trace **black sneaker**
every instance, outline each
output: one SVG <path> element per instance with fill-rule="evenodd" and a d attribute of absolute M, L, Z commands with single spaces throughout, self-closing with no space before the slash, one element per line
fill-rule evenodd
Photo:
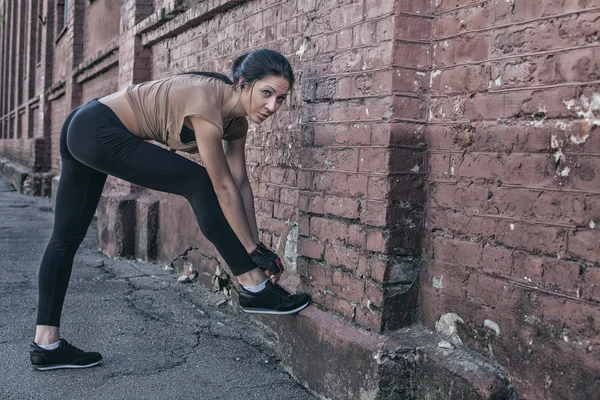
<path fill-rule="evenodd" d="M 51 350 L 46 350 L 40 347 L 32 341 L 30 353 L 30 358 L 32 366 L 39 370 L 48 370 L 66 368 L 83 368 L 92 367 L 99 364 L 102 358 L 101 354 L 96 352 L 86 352 L 70 344 L 65 339 L 61 339 L 58 348 Z"/>
<path fill-rule="evenodd" d="M 243 311 L 248 313 L 275 314 L 281 315 L 286 314 L 293 314 L 305 308 L 309 304 L 311 299 L 309 295 L 304 293 L 291 295 L 280 286 L 268 280 L 264 289 L 258 293 L 254 293 L 247 290 L 240 285 L 239 296 L 239 302 Z"/>

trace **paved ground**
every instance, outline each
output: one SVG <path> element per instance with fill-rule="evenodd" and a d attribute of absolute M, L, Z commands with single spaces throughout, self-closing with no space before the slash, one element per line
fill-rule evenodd
<path fill-rule="evenodd" d="M 236 314 L 227 306 L 216 306 L 222 299 L 197 287 L 176 283 L 177 276 L 156 265 L 108 258 L 95 249 L 95 232 L 93 226 L 76 257 L 70 286 L 63 312 L 61 335 L 77 347 L 102 352 L 104 359 L 99 367 L 80 370 L 35 371 L 30 367 L 28 349 L 34 334 L 37 299 L 37 268 L 51 231 L 53 216 L 49 200 L 24 196 L 15 191 L 12 186 L 0 179 L 0 348 L 2 360 L 0 376 L 0 399 L 244 399 L 316 399 L 277 366 L 272 340 L 241 314 Z"/>

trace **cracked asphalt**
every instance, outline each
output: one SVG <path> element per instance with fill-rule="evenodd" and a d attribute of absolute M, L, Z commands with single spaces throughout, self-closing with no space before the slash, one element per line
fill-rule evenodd
<path fill-rule="evenodd" d="M 224 298 L 193 285 L 177 284 L 176 275 L 165 270 L 160 265 L 110 258 L 97 251 L 94 225 L 89 229 L 88 234 L 76 256 L 61 323 L 61 336 L 82 349 L 102 352 L 103 360 L 99 367 L 77 370 L 59 370 L 42 372 L 32 369 L 29 360 L 29 344 L 34 338 L 37 301 L 37 269 L 52 229 L 53 214 L 48 199 L 30 197 L 19 194 L 10 184 L 0 180 L 0 347 L 2 362 L 0 377 L 0 399 L 245 399 L 316 399 L 278 366 L 274 339 L 229 306 L 217 306 Z"/>

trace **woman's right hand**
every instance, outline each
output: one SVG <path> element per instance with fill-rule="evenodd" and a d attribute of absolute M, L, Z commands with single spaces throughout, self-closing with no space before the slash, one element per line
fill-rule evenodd
<path fill-rule="evenodd" d="M 270 250 L 261 242 L 257 246 L 249 255 L 251 259 L 257 266 L 263 270 L 273 283 L 277 283 L 284 270 L 281 260 L 277 254 Z"/>

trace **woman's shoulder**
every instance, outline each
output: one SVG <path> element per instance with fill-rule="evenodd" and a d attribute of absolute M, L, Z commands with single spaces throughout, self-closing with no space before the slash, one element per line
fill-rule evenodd
<path fill-rule="evenodd" d="M 179 95 L 180 99 L 195 102 L 201 101 L 206 104 L 220 105 L 224 91 L 224 86 L 226 83 L 215 78 L 197 75 L 187 74 L 180 74 L 171 77 L 172 82 L 171 91 Z"/>

